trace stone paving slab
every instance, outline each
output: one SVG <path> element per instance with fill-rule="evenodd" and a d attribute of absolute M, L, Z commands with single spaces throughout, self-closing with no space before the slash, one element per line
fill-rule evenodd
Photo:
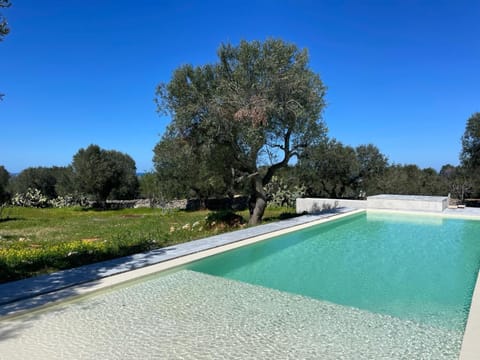
<path fill-rule="evenodd" d="M 453 209 L 448 208 L 443 211 L 443 214 L 454 215 L 463 216 L 467 216 L 480 217 L 480 208 L 476 208 L 467 207 L 463 208 L 459 208 Z"/>
<path fill-rule="evenodd" d="M 15 281 L 0 285 L 0 306 L 57 291 L 77 285 L 148 266 L 190 254 L 195 253 L 261 235 L 330 217 L 354 211 L 352 208 L 338 208 L 334 211 L 312 215 L 305 215 L 273 223 L 266 224 L 222 234 L 154 250 L 116 259 L 95 263 L 36 277 Z"/>

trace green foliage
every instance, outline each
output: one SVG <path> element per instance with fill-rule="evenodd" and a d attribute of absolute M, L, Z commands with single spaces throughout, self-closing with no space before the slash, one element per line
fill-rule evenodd
<path fill-rule="evenodd" d="M 358 166 L 358 173 L 356 183 L 356 193 L 361 197 L 378 194 L 380 189 L 380 182 L 386 171 L 388 166 L 388 160 L 386 156 L 382 154 L 376 146 L 371 144 L 357 146 L 355 150 Z M 360 196 L 361 192 L 363 196 Z"/>
<path fill-rule="evenodd" d="M 85 149 L 80 149 L 73 157 L 72 165 L 75 187 L 77 192 L 91 197 L 97 201 L 103 202 L 108 199 L 130 199 L 134 198 L 138 190 L 138 180 L 136 174 L 136 169 L 134 160 L 128 155 L 112 150 L 103 150 L 97 145 L 91 145 Z"/>
<path fill-rule="evenodd" d="M 113 174 L 115 181 L 112 181 L 113 186 L 108 198 L 112 200 L 117 200 L 134 199 L 137 195 L 139 186 L 135 162 L 130 156 L 113 150 L 105 151 L 107 161 L 113 169 Z"/>
<path fill-rule="evenodd" d="M 49 205 L 52 207 L 57 208 L 74 207 L 78 206 L 79 207 L 86 208 L 90 206 L 90 205 L 87 198 L 83 196 L 75 195 L 66 195 L 62 196 L 59 196 L 53 199 L 49 199 Z"/>
<path fill-rule="evenodd" d="M 266 185 L 265 189 L 267 196 L 268 203 L 268 207 L 295 207 L 297 198 L 305 197 L 306 191 L 306 186 L 302 185 L 290 184 L 284 181 L 281 177 L 273 176 L 270 182 Z"/>
<path fill-rule="evenodd" d="M 462 142 L 462 150 L 460 156 L 461 163 L 465 171 L 465 175 L 471 185 L 472 195 L 476 197 L 480 197 L 480 113 L 478 112 L 472 115 L 467 121 L 466 128 L 461 140 Z"/>
<path fill-rule="evenodd" d="M 42 192 L 38 189 L 33 189 L 29 188 L 25 193 L 17 193 L 11 198 L 12 205 L 16 206 L 25 207 L 44 208 L 50 206 L 48 197 L 42 194 Z"/>
<path fill-rule="evenodd" d="M 27 193 L 28 189 L 37 189 L 45 196 L 50 199 L 56 198 L 58 195 L 62 195 L 73 192 L 73 189 L 71 185 L 72 177 L 71 168 L 63 167 L 31 167 L 24 170 L 16 176 L 11 178 L 9 186 L 11 193 Z"/>
<path fill-rule="evenodd" d="M 462 151 L 460 157 L 463 166 L 470 170 L 480 168 L 480 113 L 474 113 L 467 121 L 466 128 L 461 140 L 462 142 Z"/>
<path fill-rule="evenodd" d="M 89 205 L 88 199 L 86 197 L 74 195 L 69 195 L 59 196 L 55 198 L 50 199 L 46 196 L 38 189 L 33 189 L 29 188 L 26 192 L 22 193 L 16 193 L 12 198 L 10 203 L 14 206 L 25 207 L 40 208 L 55 207 L 53 208 L 75 207 L 75 206 L 88 207 Z"/>
<path fill-rule="evenodd" d="M 7 209 L 7 205 L 6 203 L 2 203 L 1 205 L 0 203 L 0 222 L 5 221 L 9 219 L 6 209 Z"/>
<path fill-rule="evenodd" d="M 0 205 L 6 202 L 9 198 L 9 194 L 7 191 L 7 187 L 9 182 L 10 176 L 9 172 L 6 170 L 4 166 L 0 166 Z"/>
<path fill-rule="evenodd" d="M 228 161 L 224 162 L 221 155 L 226 154 L 220 150 L 216 146 L 209 149 L 205 148 L 201 145 L 195 146 L 172 135 L 168 132 L 157 145 L 154 150 L 154 162 L 160 191 L 168 199 L 188 198 L 193 197 L 201 199 L 205 199 L 216 196 L 223 196 L 229 192 L 229 188 L 232 183 L 231 172 L 229 172 Z"/>
<path fill-rule="evenodd" d="M 72 194 L 77 195 L 75 190 L 74 177 L 73 170 L 71 166 L 66 167 L 54 167 L 50 168 L 52 173 L 56 180 L 55 188 L 55 192 L 57 197 L 68 196 L 72 196 Z M 80 195 L 77 196 L 80 197 Z"/>
<path fill-rule="evenodd" d="M 450 193 L 452 198 L 457 200 L 464 205 L 466 197 L 470 195 L 472 190 L 472 185 L 471 180 L 467 172 L 464 167 L 460 166 L 455 167 L 455 166 L 448 164 L 442 167 L 439 174 L 440 178 L 444 185 L 445 189 Z"/>
<path fill-rule="evenodd" d="M 95 200 L 104 201 L 106 200 L 112 189 L 112 182 L 115 181 L 113 172 L 104 154 L 104 150 L 100 149 L 100 147 L 96 145 L 91 145 L 85 149 L 80 149 L 73 157 L 72 165 L 74 176 L 74 180 L 75 186 L 78 192 L 93 196 Z"/>
<path fill-rule="evenodd" d="M 250 224 L 261 221 L 267 200 L 264 188 L 278 169 L 286 167 L 291 159 L 301 154 L 306 148 L 321 141 L 327 130 L 321 118 L 324 105 L 325 88 L 319 76 L 309 69 L 307 52 L 281 40 L 269 39 L 265 42 L 253 41 L 242 41 L 237 47 L 227 44 L 220 46 L 217 63 L 196 67 L 185 65 L 177 69 L 169 84 L 160 84 L 157 90 L 158 111 L 171 113 L 172 120 L 167 133 L 155 150 L 156 158 L 154 159 L 156 170 L 160 173 L 166 168 L 188 169 L 188 164 L 193 163 L 195 171 L 202 175 L 192 177 L 186 176 L 178 180 L 187 189 L 196 185 L 209 183 L 201 179 L 208 179 L 217 193 L 231 191 L 236 186 L 248 189 L 250 196 Z M 169 153 L 166 149 L 174 146 L 168 142 L 176 144 L 179 154 Z"/>
<path fill-rule="evenodd" d="M 305 183 L 307 187 L 307 192 L 309 196 L 336 198 L 351 197 L 356 197 L 356 183 L 358 179 L 359 167 L 354 148 L 346 146 L 334 139 L 331 139 L 310 148 L 300 159 L 298 165 L 299 175 Z"/>
<path fill-rule="evenodd" d="M 157 174 L 153 173 L 154 172 L 150 172 L 144 174 L 139 177 L 139 187 L 140 197 L 142 198 L 154 200 L 163 200 L 164 196 L 161 189 L 161 184 Z"/>
<path fill-rule="evenodd" d="M 205 224 L 208 229 L 212 229 L 225 228 L 225 227 L 229 228 L 233 228 L 240 227 L 246 223 L 243 217 L 231 211 L 223 211 L 219 211 L 213 212 L 208 215 L 205 220 Z"/>
<path fill-rule="evenodd" d="M 434 169 L 430 168 L 425 169 L 421 169 L 416 165 L 393 165 L 388 167 L 384 175 L 381 180 L 380 189 L 381 193 L 414 195 L 447 195 L 449 190 L 445 183 Z"/>
<path fill-rule="evenodd" d="M 332 139 L 311 148 L 301 157 L 296 170 L 297 175 L 306 183 L 308 196 L 336 198 L 361 198 L 383 193 L 418 195 L 446 195 L 449 191 L 449 186 L 433 168 L 421 169 L 414 165 L 389 165 L 386 157 L 372 144 L 358 146 L 355 149 Z"/>

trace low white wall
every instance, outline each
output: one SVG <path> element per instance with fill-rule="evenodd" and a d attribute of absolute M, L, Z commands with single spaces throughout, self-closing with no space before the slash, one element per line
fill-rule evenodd
<path fill-rule="evenodd" d="M 375 195 L 377 196 L 368 197 L 368 208 L 375 209 L 413 210 L 418 211 L 441 212 L 448 207 L 448 197 L 430 196 L 400 195 Z"/>
<path fill-rule="evenodd" d="M 296 200 L 296 212 L 300 214 L 304 212 L 313 213 L 342 207 L 346 207 L 358 209 L 380 209 L 403 210 L 418 211 L 441 212 L 448 207 L 448 197 L 428 196 L 393 195 L 377 195 L 370 197 L 366 200 L 327 199 L 323 198 L 300 198 Z"/>
<path fill-rule="evenodd" d="M 337 199 L 315 198 L 297 198 L 296 201 L 296 211 L 299 215 L 304 212 L 310 213 L 314 213 L 327 210 L 343 207 L 355 208 L 360 209 L 367 209 L 367 200 L 355 200 Z"/>

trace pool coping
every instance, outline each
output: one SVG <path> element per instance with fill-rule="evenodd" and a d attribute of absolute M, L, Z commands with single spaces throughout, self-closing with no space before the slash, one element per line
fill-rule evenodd
<path fill-rule="evenodd" d="M 355 214 L 367 212 L 383 212 L 426 215 L 447 218 L 460 218 L 480 221 L 480 214 L 457 211 L 432 212 L 385 209 L 357 209 L 344 207 L 320 214 L 301 216 L 281 221 L 235 231 L 134 255 L 79 267 L 50 274 L 12 282 L 0 285 L 0 321 L 28 313 L 40 311 L 61 302 L 70 301 L 103 289 L 112 287 L 170 269 L 210 256 L 270 238 Z M 460 352 L 459 360 L 476 360 L 480 351 L 480 342 L 477 341 L 480 335 L 480 270 L 477 278 Z"/>
<path fill-rule="evenodd" d="M 459 360 L 478 360 L 480 352 L 480 344 L 478 340 L 480 337 L 480 270 L 477 276 L 476 283 L 472 297 L 469 314 L 467 321 L 466 328 L 464 334 L 460 353 Z"/>

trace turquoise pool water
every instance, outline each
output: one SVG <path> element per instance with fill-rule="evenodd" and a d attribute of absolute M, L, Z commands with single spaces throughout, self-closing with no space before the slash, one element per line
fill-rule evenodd
<path fill-rule="evenodd" d="M 477 274 L 480 264 L 480 222 L 476 221 L 417 215 L 404 215 L 369 212 L 313 227 L 208 258 L 189 265 L 188 269 L 253 284 L 379 313 L 455 330 L 464 330 Z"/>

